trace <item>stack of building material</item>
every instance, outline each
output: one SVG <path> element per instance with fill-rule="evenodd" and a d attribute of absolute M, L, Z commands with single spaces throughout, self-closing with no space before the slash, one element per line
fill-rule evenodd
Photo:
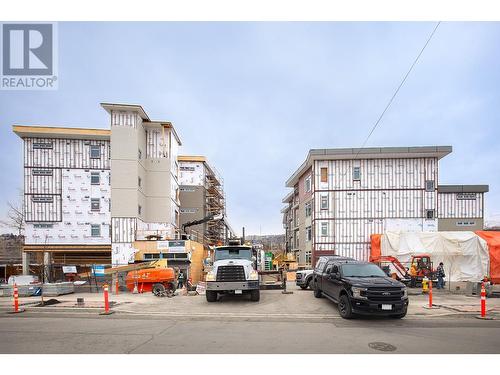
<path fill-rule="evenodd" d="M 41 286 L 41 284 L 31 284 L 29 285 L 18 285 L 18 293 L 19 297 L 26 297 L 30 296 L 39 295 Z M 13 295 L 13 290 L 14 286 L 12 285 L 7 284 L 3 284 L 1 285 L 0 286 L 0 297 L 12 297 Z"/>
<path fill-rule="evenodd" d="M 42 292 L 44 296 L 57 296 L 67 294 L 74 293 L 74 286 L 72 282 L 62 282 L 58 283 L 47 283 L 43 285 Z"/>

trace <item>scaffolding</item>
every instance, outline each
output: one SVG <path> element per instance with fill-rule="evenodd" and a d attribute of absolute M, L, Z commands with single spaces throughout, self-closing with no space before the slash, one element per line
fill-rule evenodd
<path fill-rule="evenodd" d="M 206 211 L 208 215 L 226 215 L 226 210 L 224 188 L 224 182 L 217 171 L 206 164 L 205 175 L 205 179 L 206 199 L 205 203 L 206 207 Z M 214 245 L 225 242 L 226 228 L 224 221 L 215 220 L 207 222 L 206 227 L 205 236 L 209 245 Z"/>

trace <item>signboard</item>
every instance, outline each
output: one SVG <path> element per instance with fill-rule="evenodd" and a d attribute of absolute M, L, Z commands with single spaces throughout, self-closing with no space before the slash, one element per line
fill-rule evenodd
<path fill-rule="evenodd" d="M 196 287 L 196 292 L 200 295 L 205 295 L 206 289 L 206 284 L 207 283 L 199 281 Z"/>
<path fill-rule="evenodd" d="M 167 250 L 168 248 L 169 241 L 157 241 L 157 249 L 160 250 Z"/>
<path fill-rule="evenodd" d="M 171 253 L 185 253 L 186 251 L 185 245 L 185 241 L 168 241 L 168 252 Z"/>
<path fill-rule="evenodd" d="M 75 274 L 77 273 L 77 269 L 76 266 L 64 266 L 62 267 L 63 273 L 68 274 Z"/>
<path fill-rule="evenodd" d="M 185 241 L 181 240 L 177 241 L 157 241 L 157 248 L 158 250 L 162 250 L 163 253 L 186 253 Z"/>
<path fill-rule="evenodd" d="M 104 276 L 105 274 L 105 266 L 103 265 L 95 265 L 92 270 L 95 277 L 96 276 Z"/>

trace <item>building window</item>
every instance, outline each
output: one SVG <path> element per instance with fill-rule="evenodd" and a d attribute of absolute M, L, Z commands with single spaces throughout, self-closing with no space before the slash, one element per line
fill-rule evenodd
<path fill-rule="evenodd" d="M 91 145 L 90 148 L 90 158 L 93 159 L 100 159 L 101 155 L 101 150 L 100 145 Z"/>
<path fill-rule="evenodd" d="M 311 190 L 311 176 L 308 176 L 305 180 L 305 190 L 306 192 L 310 192 Z"/>
<path fill-rule="evenodd" d="M 328 169 L 326 167 L 322 167 L 320 170 L 321 179 L 319 180 L 322 182 L 328 182 Z"/>
<path fill-rule="evenodd" d="M 321 225 L 321 236 L 324 237 L 328 236 L 328 222 L 322 222 Z"/>
<path fill-rule="evenodd" d="M 328 201 L 328 196 L 326 195 L 322 195 L 320 199 L 320 208 L 323 210 L 328 210 L 329 206 Z"/>
<path fill-rule="evenodd" d="M 141 177 L 138 177 L 138 187 L 141 187 L 142 185 L 142 181 Z"/>
<path fill-rule="evenodd" d="M 32 196 L 32 198 L 31 199 L 33 203 L 53 203 L 54 201 L 54 200 L 53 196 Z"/>
<path fill-rule="evenodd" d="M 310 265 L 312 260 L 312 255 L 311 251 L 307 251 L 305 254 L 305 263 Z"/>
<path fill-rule="evenodd" d="M 305 215 L 306 217 L 310 217 L 311 215 L 311 202 L 307 202 L 305 205 Z"/>
<path fill-rule="evenodd" d="M 141 160 L 142 158 L 142 153 L 141 149 L 138 149 L 138 159 Z"/>
<path fill-rule="evenodd" d="M 33 143 L 33 149 L 53 149 L 53 143 L 51 142 L 36 142 L 38 143 Z"/>
<path fill-rule="evenodd" d="M 32 175 L 35 176 L 52 176 L 53 174 L 53 169 L 33 169 L 32 171 Z"/>
<path fill-rule="evenodd" d="M 476 222 L 474 221 L 459 221 L 458 223 L 457 221 L 457 226 L 475 226 L 476 224 Z"/>
<path fill-rule="evenodd" d="M 91 172 L 91 185 L 99 185 L 100 183 L 100 173 L 98 172 Z"/>
<path fill-rule="evenodd" d="M 34 228 L 37 229 L 48 229 L 53 228 L 53 224 L 51 222 L 50 224 L 44 223 L 37 223 L 39 224 L 34 224 Z"/>
<path fill-rule="evenodd" d="M 142 209 L 141 205 L 138 205 L 138 215 L 141 215 L 142 213 Z"/>
<path fill-rule="evenodd" d="M 425 183 L 425 191 L 428 192 L 433 192 L 435 189 L 434 180 L 426 180 Z"/>
<path fill-rule="evenodd" d="M 100 209 L 100 199 L 98 198 L 91 198 L 91 211 L 99 211 Z"/>
<path fill-rule="evenodd" d="M 101 232 L 101 229 L 99 224 L 91 224 L 91 236 L 94 237 L 99 237 Z"/>
<path fill-rule="evenodd" d="M 361 174 L 360 167 L 354 167 L 353 170 L 353 180 L 356 181 L 360 181 L 361 177 Z"/>
<path fill-rule="evenodd" d="M 306 228 L 306 241 L 311 241 L 312 239 L 312 231 L 311 226 L 310 226 Z"/>
<path fill-rule="evenodd" d="M 426 210 L 425 211 L 425 215 L 426 219 L 430 219 L 430 220 L 435 218 L 435 210 L 433 209 L 428 209 Z"/>

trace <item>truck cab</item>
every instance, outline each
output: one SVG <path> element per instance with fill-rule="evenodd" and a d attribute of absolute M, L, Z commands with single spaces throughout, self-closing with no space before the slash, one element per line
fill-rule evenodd
<path fill-rule="evenodd" d="M 219 294 L 249 294 L 252 301 L 259 301 L 260 297 L 259 275 L 256 269 L 255 261 L 256 259 L 253 254 L 253 250 L 251 246 L 237 245 L 231 245 L 227 246 L 214 247 L 214 256 L 212 266 L 212 270 L 207 273 L 206 280 L 206 298 L 208 302 L 216 302 Z"/>

